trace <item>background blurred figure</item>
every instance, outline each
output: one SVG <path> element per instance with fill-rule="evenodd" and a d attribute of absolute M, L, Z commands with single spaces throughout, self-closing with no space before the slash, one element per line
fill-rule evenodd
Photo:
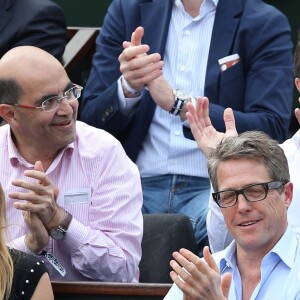
<path fill-rule="evenodd" d="M 180 117 L 185 110 L 185 103 L 198 95 L 208 96 L 211 102 L 211 120 L 218 130 L 224 129 L 222 115 L 225 107 L 231 106 L 235 111 L 238 132 L 253 129 L 259 129 L 282 141 L 286 138 L 291 114 L 293 78 L 292 69 L 292 45 L 288 21 L 279 11 L 259 0 L 244 1 L 240 0 L 227 1 L 223 0 L 114 0 L 109 8 L 97 41 L 97 50 L 94 56 L 93 65 L 84 94 L 81 119 L 91 125 L 107 130 L 120 140 L 130 158 L 137 163 L 141 174 L 144 200 L 143 205 L 143 213 L 183 213 L 189 216 L 193 224 L 200 253 L 207 240 L 205 223 L 209 193 L 209 183 L 205 157 L 197 148 L 196 143 L 184 137 Z"/>
<path fill-rule="evenodd" d="M 8 50 L 17 46 L 26 45 L 36 46 L 43 49 L 53 55 L 59 60 L 61 60 L 65 48 L 67 27 L 63 10 L 56 4 L 50 0 L 0 0 L 0 59 Z"/>
<path fill-rule="evenodd" d="M 12 300 L 25 299 L 39 300 L 42 299 L 49 300 L 54 299 L 51 284 L 47 270 L 43 262 L 39 261 L 31 255 L 7 247 L 4 238 L 9 238 L 7 232 L 5 195 L 0 184 L 0 254 L 0 299 L 4 300 L 8 299 Z"/>
<path fill-rule="evenodd" d="M 56 4 L 49 0 L 0 0 L 0 59 L 9 50 L 17 46 L 26 45 L 36 46 L 48 52 L 61 61 L 66 45 L 66 39 L 67 27 L 63 10 Z M 4 124 L 4 122 L 0 116 L 0 123 Z"/>

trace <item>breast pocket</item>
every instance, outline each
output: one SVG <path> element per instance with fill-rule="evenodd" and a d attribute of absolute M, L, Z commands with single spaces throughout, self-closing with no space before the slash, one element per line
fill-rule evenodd
<path fill-rule="evenodd" d="M 74 218 L 80 222 L 85 225 L 89 225 L 89 215 L 91 204 L 91 188 L 82 188 L 78 189 L 66 190 L 63 196 L 63 205 L 66 210 L 72 214 Z"/>

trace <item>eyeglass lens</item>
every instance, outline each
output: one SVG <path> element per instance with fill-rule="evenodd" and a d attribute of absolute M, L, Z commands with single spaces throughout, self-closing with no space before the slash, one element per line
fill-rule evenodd
<path fill-rule="evenodd" d="M 44 110 L 45 111 L 51 111 L 55 109 L 59 106 L 60 106 L 62 100 L 65 99 L 68 103 L 76 100 L 81 96 L 81 92 L 82 88 L 78 86 L 74 86 L 65 92 L 63 97 L 55 96 L 43 101 L 42 106 L 42 107 Z"/>
<path fill-rule="evenodd" d="M 264 183 L 253 185 L 240 190 L 233 190 L 223 191 L 215 193 L 214 197 L 218 203 L 221 207 L 229 207 L 235 205 L 238 199 L 238 195 L 241 194 L 249 201 L 251 202 L 255 202 L 260 201 L 265 199 L 269 190 L 274 189 L 280 188 L 284 183 L 280 181 L 273 181 L 275 182 Z"/>

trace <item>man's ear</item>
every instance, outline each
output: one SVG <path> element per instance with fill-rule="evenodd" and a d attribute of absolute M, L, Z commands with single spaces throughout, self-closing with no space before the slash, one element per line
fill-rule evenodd
<path fill-rule="evenodd" d="M 292 201 L 293 193 L 293 183 L 289 182 L 285 184 L 284 192 L 285 194 L 285 204 L 286 208 L 288 208 Z"/>
<path fill-rule="evenodd" d="M 300 92 L 300 78 L 295 78 L 295 84 L 299 92 Z"/>
<path fill-rule="evenodd" d="M 15 121 L 15 112 L 12 106 L 10 105 L 5 104 L 1 104 L 0 107 L 0 115 L 6 122 L 6 123 L 10 124 Z"/>

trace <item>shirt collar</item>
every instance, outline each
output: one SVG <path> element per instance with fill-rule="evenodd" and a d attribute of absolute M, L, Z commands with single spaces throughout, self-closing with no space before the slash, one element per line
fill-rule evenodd
<path fill-rule="evenodd" d="M 28 162 L 22 157 L 17 148 L 13 140 L 12 136 L 12 132 L 10 127 L 7 124 L 2 126 L 8 126 L 8 134 L 7 138 L 8 146 L 8 154 L 10 162 L 12 166 L 16 166 L 18 163 L 25 166 L 29 168 L 32 168 L 33 166 L 34 165 Z M 72 154 L 74 150 L 74 142 L 72 142 L 64 148 L 62 150 L 60 153 L 66 153 L 66 154 L 69 158 Z"/>
<path fill-rule="evenodd" d="M 288 227 L 284 234 L 269 253 L 264 256 L 263 260 L 263 264 L 269 260 L 274 260 L 274 255 L 281 260 L 291 269 L 293 265 L 296 258 L 297 247 L 300 247 L 299 240 L 292 231 L 288 225 Z M 234 239 L 227 248 L 221 252 L 222 254 L 219 266 L 221 274 L 225 273 L 227 268 L 230 267 L 232 268 L 237 265 L 236 260 L 236 243 Z"/>
<path fill-rule="evenodd" d="M 281 238 L 273 248 L 264 258 L 264 261 L 268 254 L 269 255 L 276 254 L 289 268 L 293 268 L 292 267 L 296 258 L 296 252 L 298 247 L 300 247 L 299 243 L 300 243 L 299 239 L 298 239 L 292 231 L 290 227 L 288 225 L 287 229 L 284 234 Z"/>

